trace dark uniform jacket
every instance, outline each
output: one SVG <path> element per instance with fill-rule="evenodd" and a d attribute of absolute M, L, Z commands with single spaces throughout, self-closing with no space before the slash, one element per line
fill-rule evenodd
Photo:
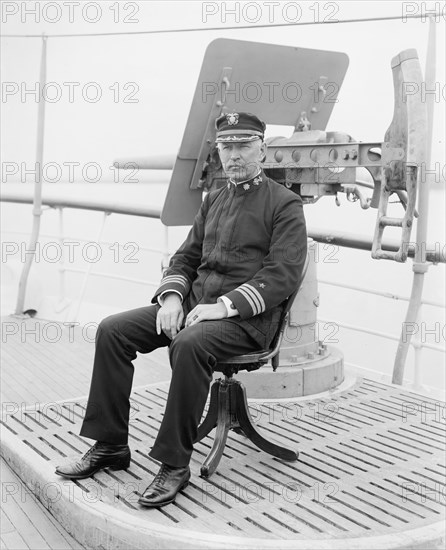
<path fill-rule="evenodd" d="M 183 299 L 183 307 L 185 315 L 198 304 L 214 304 L 222 294 L 230 299 L 240 314 L 227 320 L 242 326 L 258 343 L 260 348 L 267 348 L 276 332 L 282 308 L 282 302 L 293 292 L 300 281 L 307 250 L 307 237 L 301 197 L 265 176 L 262 171 L 259 176 L 236 186 L 231 182 L 225 187 L 209 192 L 205 197 L 186 240 L 174 255 L 151 302 L 156 304 L 158 295 L 168 290 L 178 291 Z"/>

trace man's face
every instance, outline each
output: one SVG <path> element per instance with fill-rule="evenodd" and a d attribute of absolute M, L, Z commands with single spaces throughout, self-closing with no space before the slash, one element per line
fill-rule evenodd
<path fill-rule="evenodd" d="M 265 144 L 261 139 L 247 142 L 224 142 L 218 143 L 218 149 L 222 165 L 226 175 L 236 182 L 250 179 L 256 175 L 260 168 L 261 161 L 265 152 Z"/>

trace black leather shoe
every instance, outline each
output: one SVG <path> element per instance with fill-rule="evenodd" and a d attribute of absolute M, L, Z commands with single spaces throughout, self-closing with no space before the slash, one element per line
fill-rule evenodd
<path fill-rule="evenodd" d="M 104 468 L 109 468 L 113 470 L 125 469 L 129 467 L 131 455 L 128 445 L 112 445 L 99 442 L 96 442 L 86 453 L 80 460 L 56 467 L 55 473 L 66 478 L 73 479 L 83 479 L 91 476 L 95 473 Z"/>
<path fill-rule="evenodd" d="M 160 507 L 168 504 L 174 502 L 177 494 L 188 485 L 190 477 L 190 470 L 189 466 L 176 468 L 163 464 L 152 482 L 147 488 L 139 499 L 139 504 L 148 507 Z"/>

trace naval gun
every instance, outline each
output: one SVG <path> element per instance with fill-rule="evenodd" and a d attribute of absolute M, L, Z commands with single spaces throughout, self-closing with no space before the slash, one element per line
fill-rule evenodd
<path fill-rule="evenodd" d="M 181 145 L 174 165 L 161 219 L 166 226 L 192 224 L 205 192 L 226 184 L 227 179 L 222 168 L 215 142 L 215 120 L 220 114 L 241 111 L 253 112 L 268 125 L 291 126 L 293 130 L 291 137 L 269 137 L 263 167 L 268 176 L 300 195 L 304 203 L 315 203 L 323 197 L 346 193 L 349 199 L 358 200 L 361 207 L 378 209 L 372 248 L 372 258 L 406 262 L 415 211 L 417 190 L 427 133 L 426 107 L 419 99 L 406 92 L 405 82 L 421 87 L 422 75 L 416 50 L 405 50 L 392 59 L 394 90 L 394 116 L 382 142 L 357 142 L 346 131 L 327 131 L 326 127 L 341 88 L 348 66 L 348 57 L 344 53 L 224 39 L 211 42 L 206 51 Z M 308 269 L 300 291 L 290 310 L 280 350 L 280 370 L 275 374 L 263 366 L 255 375 L 238 373 L 251 397 L 287 397 L 314 394 L 337 386 L 344 378 L 342 352 L 319 341 L 317 326 L 317 309 L 319 301 L 316 271 L 316 243 L 310 239 Z M 401 235 L 395 251 L 383 250 L 383 232 L 387 226 L 400 227 Z M 389 199 L 394 193 L 402 203 L 403 213 L 399 218 L 386 215 Z M 368 184 L 357 179 L 359 169 L 369 171 L 373 183 Z M 366 196 L 360 185 L 372 188 L 371 197 Z"/>
<path fill-rule="evenodd" d="M 203 193 L 224 184 L 226 179 L 221 166 L 215 144 L 215 120 L 220 114 L 241 111 L 252 111 L 268 125 L 292 126 L 294 130 L 290 137 L 273 137 L 266 140 L 268 146 L 264 166 L 267 175 L 299 194 L 305 203 L 313 203 L 323 197 L 345 192 L 350 200 L 358 200 L 362 208 L 377 208 L 377 217 L 372 249 L 372 258 L 403 262 L 407 259 L 416 203 L 417 185 L 422 165 L 427 132 L 426 106 L 415 96 L 405 91 L 421 86 L 422 74 L 416 50 L 405 50 L 392 59 L 394 87 L 394 116 L 382 142 L 357 142 L 346 131 L 326 131 L 326 127 L 341 88 L 348 66 L 348 57 L 344 53 L 225 39 L 217 39 L 210 44 L 206 51 L 181 145 L 177 156 L 161 218 L 165 225 L 190 225 L 201 203 Z M 383 231 L 388 226 L 399 227 L 401 231 L 398 250 L 394 251 L 382 250 Z M 400 218 L 387 216 L 388 199 L 395 194 L 405 210 Z M 365 168 L 373 178 L 371 198 L 366 197 L 361 186 L 368 185 L 358 180 L 359 168 Z"/>

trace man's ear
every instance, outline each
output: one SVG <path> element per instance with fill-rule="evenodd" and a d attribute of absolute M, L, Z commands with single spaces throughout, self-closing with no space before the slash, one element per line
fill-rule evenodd
<path fill-rule="evenodd" d="M 265 161 L 266 157 L 266 151 L 267 147 L 265 142 L 263 141 L 262 140 L 260 147 L 260 162 L 262 163 Z"/>

